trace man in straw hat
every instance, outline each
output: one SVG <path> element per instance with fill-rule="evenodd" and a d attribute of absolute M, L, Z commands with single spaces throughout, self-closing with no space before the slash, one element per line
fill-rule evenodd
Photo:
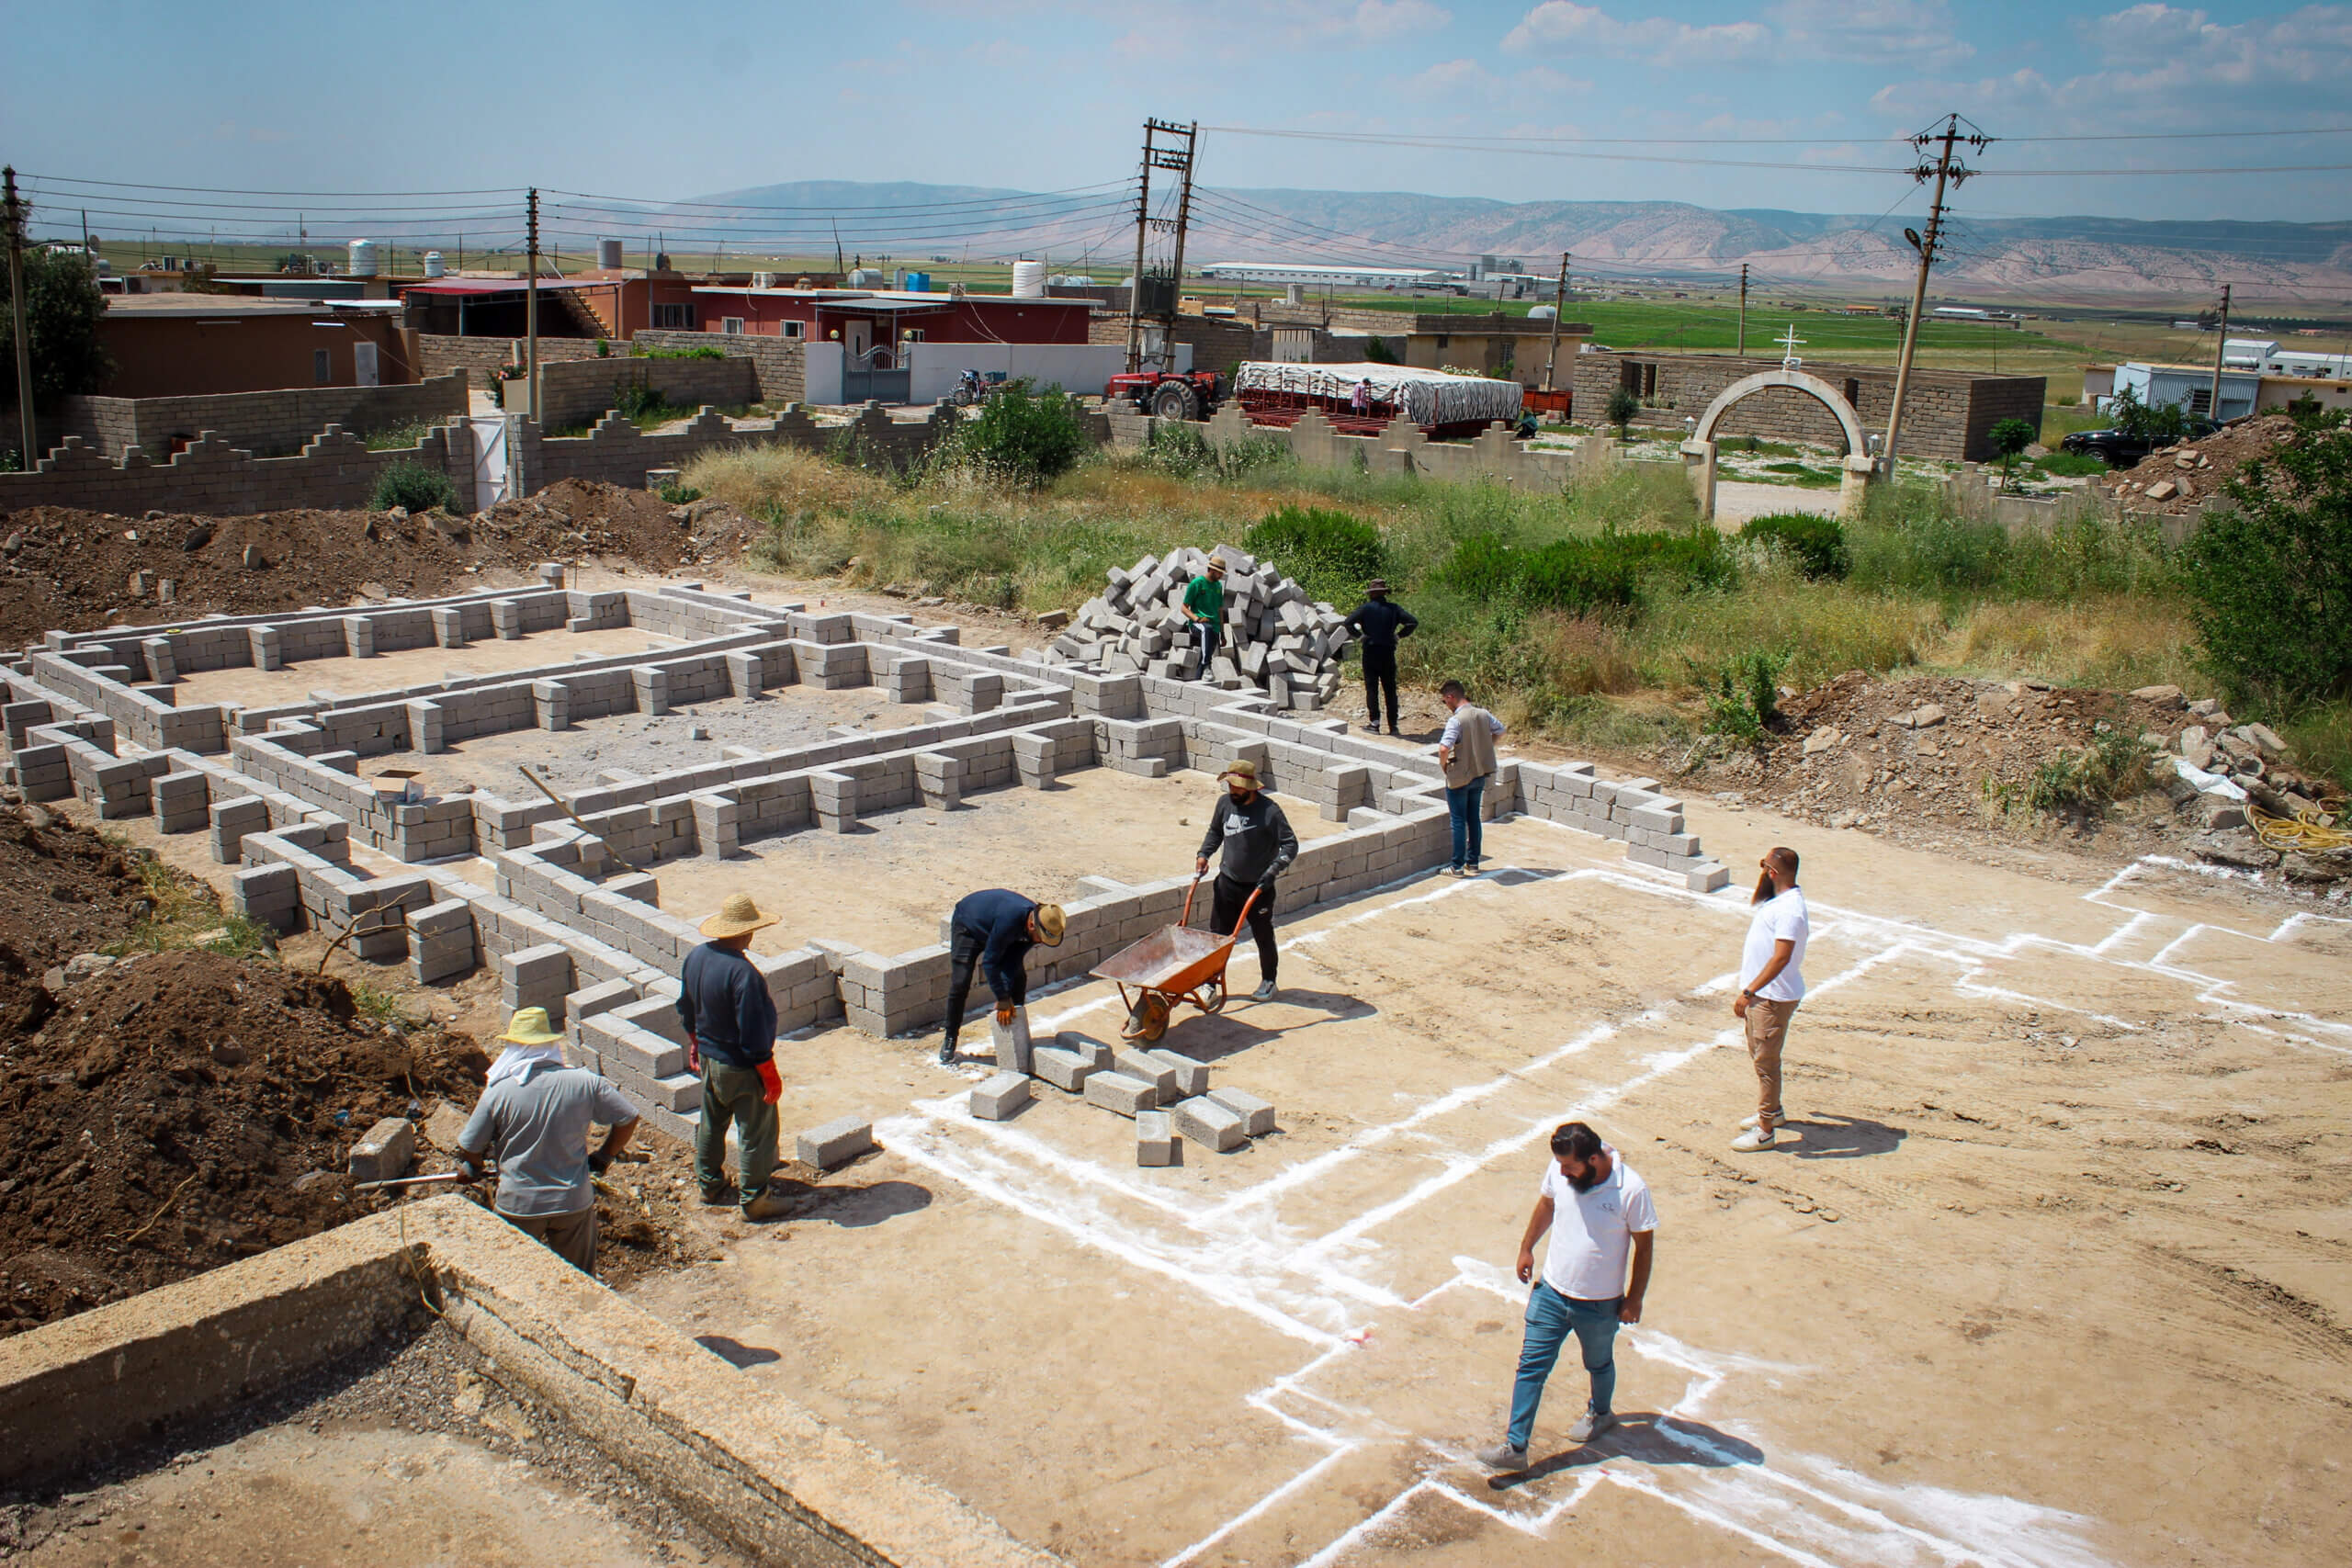
<path fill-rule="evenodd" d="M 1227 793 L 1217 801 L 1196 858 L 1196 876 L 1206 872 L 1211 853 L 1222 852 L 1219 871 L 1213 886 L 1212 925 L 1221 933 L 1232 931 L 1247 903 L 1260 959 L 1261 983 L 1251 995 L 1260 1001 L 1275 997 L 1278 957 L 1272 925 L 1275 878 L 1298 854 L 1298 841 L 1283 811 L 1261 787 L 1257 767 L 1250 760 L 1238 760 L 1218 776 Z"/>
<path fill-rule="evenodd" d="M 780 1078 L 773 1058 L 777 1018 L 765 978 L 745 956 L 754 932 L 778 923 L 779 917 L 763 914 L 747 894 L 735 893 L 698 928 L 708 940 L 688 954 L 683 968 L 677 1010 L 687 1034 L 689 1068 L 701 1076 L 703 1093 L 695 1142 L 695 1168 L 703 1202 L 715 1205 L 725 1201 L 725 1134 L 730 1121 L 737 1131 L 739 1148 L 738 1200 L 744 1218 L 756 1223 L 785 1213 L 785 1198 L 767 1190 L 778 1158 Z"/>
<path fill-rule="evenodd" d="M 460 1134 L 455 1156 L 458 1172 L 468 1181 L 479 1179 L 484 1159 L 494 1152 L 499 1167 L 494 1210 L 516 1227 L 539 1239 L 573 1266 L 594 1276 L 597 1230 L 593 1183 L 628 1144 L 639 1124 L 639 1111 L 614 1085 L 594 1072 L 563 1065 L 560 1032 L 552 1028 L 545 1007 L 517 1010 L 500 1039 L 507 1047 L 492 1067 L 482 1094 Z M 587 1139 L 592 1123 L 608 1128 L 602 1145 L 591 1153 Z"/>
<path fill-rule="evenodd" d="M 943 1066 L 955 1061 L 968 994 L 976 967 L 982 971 L 997 1002 L 998 1021 L 1010 1024 L 1015 1009 L 1025 1004 L 1027 953 L 1038 942 L 1058 947 L 1066 931 L 1066 915 L 1058 904 L 1038 903 L 1006 888 L 976 892 L 959 900 L 951 916 L 951 971 L 944 1036 L 939 1059 Z"/>
<path fill-rule="evenodd" d="M 1369 711 L 1368 727 L 1376 732 L 1382 725 L 1382 694 L 1385 692 L 1387 733 L 1399 735 L 1396 671 L 1397 645 L 1400 638 L 1410 636 L 1419 627 L 1416 616 L 1389 600 L 1389 587 L 1385 580 L 1376 578 L 1365 583 L 1366 602 L 1348 615 L 1345 624 L 1359 642 Z"/>

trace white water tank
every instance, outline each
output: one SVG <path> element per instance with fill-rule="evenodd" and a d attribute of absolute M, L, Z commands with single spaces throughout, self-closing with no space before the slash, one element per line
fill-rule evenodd
<path fill-rule="evenodd" d="M 446 265 L 443 254 L 437 250 L 425 252 L 423 257 L 424 275 L 428 279 L 440 279 L 446 276 Z"/>
<path fill-rule="evenodd" d="M 1546 321 L 1553 320 L 1556 314 L 1556 307 L 1550 305 L 1537 305 L 1531 308 L 1528 313 L 1529 320 Z"/>
<path fill-rule="evenodd" d="M 851 270 L 847 277 L 847 287 L 857 288 L 883 288 L 888 287 L 888 277 L 880 269 L 859 267 Z"/>
<path fill-rule="evenodd" d="M 613 239 L 599 239 L 598 243 L 598 268 L 605 270 L 619 270 L 623 265 L 623 249 L 621 241 Z"/>
<path fill-rule="evenodd" d="M 1020 260 L 1013 263 L 1012 279 L 1012 295 L 1017 298 L 1044 298 L 1046 289 L 1046 269 L 1044 263 L 1031 260 Z"/>
<path fill-rule="evenodd" d="M 776 287 L 776 274 L 769 271 L 761 271 L 752 273 L 752 288 L 765 289 Z"/>
<path fill-rule="evenodd" d="M 356 239 L 348 242 L 348 275 L 356 277 L 374 277 L 378 272 L 378 255 L 376 243 L 370 240 Z"/>

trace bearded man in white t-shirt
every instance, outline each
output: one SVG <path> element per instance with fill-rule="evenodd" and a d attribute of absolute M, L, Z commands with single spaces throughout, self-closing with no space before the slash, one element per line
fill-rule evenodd
<path fill-rule="evenodd" d="M 1639 1322 L 1652 1268 L 1656 1212 L 1645 1183 L 1584 1122 L 1559 1125 L 1551 1137 L 1552 1162 L 1543 1179 L 1517 1259 L 1517 1278 L 1532 1286 L 1508 1431 L 1503 1443 L 1479 1451 L 1478 1461 L 1501 1472 L 1524 1470 L 1534 1421 L 1546 1383 L 1570 1332 L 1577 1337 L 1591 1390 L 1584 1415 L 1567 1430 L 1571 1443 L 1584 1444 L 1618 1424 L 1611 1409 L 1615 1382 L 1613 1342 L 1619 1325 Z M 1535 1280 L 1534 1246 L 1549 1231 L 1550 1236 L 1541 1280 Z"/>
<path fill-rule="evenodd" d="M 1730 1145 L 1736 1152 L 1751 1153 L 1773 1148 L 1786 1119 L 1781 1100 L 1781 1058 L 1789 1023 L 1805 993 L 1803 963 L 1809 938 L 1809 916 L 1804 897 L 1797 886 L 1799 857 L 1791 848 L 1775 847 L 1761 859 L 1750 927 L 1745 941 L 1740 968 L 1741 987 L 1733 1006 L 1734 1016 L 1742 1020 L 1758 1085 L 1758 1110 Z"/>

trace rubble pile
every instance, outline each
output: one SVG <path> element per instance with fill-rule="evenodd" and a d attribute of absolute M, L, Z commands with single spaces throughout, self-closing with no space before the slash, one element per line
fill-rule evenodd
<path fill-rule="evenodd" d="M 1104 593 L 1088 601 L 1047 649 L 1048 662 L 1090 665 L 1113 673 L 1143 672 L 1175 680 L 1198 677 L 1197 653 L 1182 604 L 1187 587 L 1214 557 L 1226 564 L 1224 640 L 1208 673 L 1209 683 L 1223 690 L 1263 692 L 1280 707 L 1314 711 L 1334 699 L 1341 681 L 1340 660 L 1351 637 L 1341 615 L 1327 603 L 1311 602 L 1297 582 L 1232 546 L 1220 546 L 1211 553 L 1186 546 L 1162 558 L 1146 556 L 1133 569 L 1110 570 Z"/>
<path fill-rule="evenodd" d="M 2223 493 L 2223 485 L 2247 463 L 2267 457 L 2297 431 L 2294 420 L 2283 414 L 2272 414 L 2233 425 L 2199 441 L 2154 451 L 2132 468 L 2103 475 L 2098 482 L 2111 491 L 2133 513 L 2191 513 Z"/>

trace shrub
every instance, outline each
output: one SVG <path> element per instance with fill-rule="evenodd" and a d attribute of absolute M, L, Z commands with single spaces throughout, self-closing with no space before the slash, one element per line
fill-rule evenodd
<path fill-rule="evenodd" d="M 674 479 L 665 482 L 656 492 L 662 502 L 671 505 L 684 505 L 702 499 L 703 491 Z"/>
<path fill-rule="evenodd" d="M 2150 783 L 2150 754 L 2136 739 L 2103 722 L 2096 725 L 2092 743 L 2083 749 L 2061 750 L 2041 763 L 2030 777 L 2026 789 L 2026 803 L 2037 811 L 2047 813 L 2071 812 L 2096 817 L 2115 802 L 2138 793 Z"/>
<path fill-rule="evenodd" d="M 1339 604 L 1361 592 L 1363 582 L 1386 571 L 1386 552 L 1378 529 L 1344 512 L 1293 505 L 1281 508 L 1254 525 L 1244 539 L 1245 547 L 1261 558 L 1271 558 L 1306 590 L 1310 599 Z"/>
<path fill-rule="evenodd" d="M 1193 424 L 1155 422 L 1140 459 L 1146 467 L 1180 478 L 1235 480 L 1264 469 L 1289 463 L 1291 456 L 1287 444 L 1278 438 L 1254 434 L 1220 446 L 1210 441 Z"/>
<path fill-rule="evenodd" d="M 1035 489 L 1073 468 L 1092 446 L 1077 401 L 1057 387 L 1034 395 L 1026 383 L 1007 383 L 958 428 L 954 446 L 955 460 L 999 479 Z"/>
<path fill-rule="evenodd" d="M 2005 488 L 2015 488 L 2015 461 L 2038 437 L 2037 426 L 2023 419 L 2011 417 L 1995 423 L 1987 434 L 1987 439 L 2002 463 Z"/>
<path fill-rule="evenodd" d="M 1708 711 L 1703 731 L 1751 745 L 1759 743 L 1776 718 L 1780 678 L 1789 660 L 1784 654 L 1753 649 L 1737 656 L 1718 670 L 1710 672 L 1692 664 L 1691 671 Z"/>
<path fill-rule="evenodd" d="M 1657 581 L 1681 590 L 1726 587 L 1736 579 L 1736 567 L 1712 527 L 1681 532 L 1622 532 L 1606 527 L 1597 536 L 1570 536 L 1531 549 L 1516 549 L 1494 533 L 1479 533 L 1464 539 L 1453 551 L 1442 574 L 1447 584 L 1476 601 L 1513 598 L 1532 607 L 1555 608 L 1576 615 L 1634 605 L 1645 581 Z"/>
<path fill-rule="evenodd" d="M 648 384 L 619 378 L 613 385 L 614 409 L 626 418 L 633 422 L 660 417 L 672 412 L 662 392 Z"/>
<path fill-rule="evenodd" d="M 723 350 L 715 346 L 698 346 L 688 348 L 650 348 L 636 352 L 635 357 L 645 359 L 695 360 L 717 360 L 728 357 Z"/>
<path fill-rule="evenodd" d="M 1399 363 L 1395 351 L 1389 347 L 1386 338 L 1376 335 L 1366 337 L 1364 344 L 1364 358 L 1367 363 L 1392 365 Z"/>
<path fill-rule="evenodd" d="M 1741 538 L 1758 541 L 1788 556 L 1808 580 L 1844 580 L 1851 569 L 1851 558 L 1842 526 L 1836 520 L 1807 513 L 1778 513 L 1753 518 L 1741 528 Z"/>
<path fill-rule="evenodd" d="M 2225 487 L 2235 509 L 2208 518 L 2182 551 L 2183 576 L 2191 597 L 2205 664 L 2233 694 L 2292 705 L 2352 694 L 2352 434 L 2339 412 L 2333 420 L 2315 419 L 2266 458 L 2248 464 Z"/>
<path fill-rule="evenodd" d="M 401 507 L 413 513 L 438 509 L 455 511 L 458 497 L 456 487 L 445 473 L 409 460 L 389 464 L 380 473 L 369 501 L 370 509 L 383 512 Z"/>
<path fill-rule="evenodd" d="M 1605 406 L 1605 415 L 1607 422 L 1617 425 L 1621 440 L 1624 437 L 1631 420 L 1638 414 L 1641 406 L 1638 397 L 1628 389 L 1621 386 L 1611 390 Z"/>

